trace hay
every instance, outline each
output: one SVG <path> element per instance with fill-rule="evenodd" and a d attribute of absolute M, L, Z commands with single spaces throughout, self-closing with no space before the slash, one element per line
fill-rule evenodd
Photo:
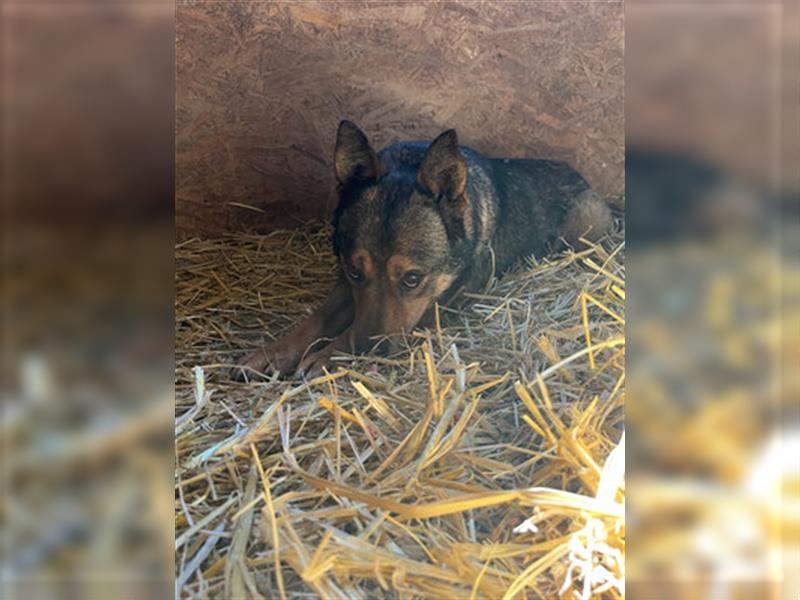
<path fill-rule="evenodd" d="M 307 382 L 271 380 L 230 382 L 225 372 L 244 351 L 288 331 L 324 295 L 335 276 L 325 227 L 261 236 L 242 235 L 210 241 L 191 238 L 176 247 L 176 573 L 183 597 L 287 597 L 360 598 L 397 595 L 432 598 L 621 597 L 624 559 L 623 464 L 606 458 L 621 440 L 624 394 L 624 246 L 619 235 L 587 250 L 537 262 L 531 260 L 495 283 L 460 311 L 441 308 L 434 328 L 408 335 L 406 350 L 388 357 L 340 357 L 337 371 Z"/>

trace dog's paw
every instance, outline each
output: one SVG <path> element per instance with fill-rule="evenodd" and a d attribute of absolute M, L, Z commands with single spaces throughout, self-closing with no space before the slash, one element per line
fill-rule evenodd
<path fill-rule="evenodd" d="M 280 349 L 275 344 L 259 348 L 241 358 L 231 370 L 230 375 L 233 380 L 242 381 L 276 373 L 283 374 L 289 374 L 294 371 L 298 358 L 298 353 L 290 349 Z"/>
<path fill-rule="evenodd" d="M 237 361 L 235 366 L 231 368 L 229 374 L 231 379 L 238 381 L 244 381 L 258 377 L 260 375 L 266 375 L 265 370 L 270 362 L 267 352 L 267 349 L 262 347 L 244 356 Z"/>
<path fill-rule="evenodd" d="M 329 373 L 333 367 L 331 359 L 335 349 L 331 346 L 327 346 L 318 351 L 310 353 L 299 363 L 296 372 L 298 376 L 305 379 L 309 379 L 323 375 L 326 369 Z"/>

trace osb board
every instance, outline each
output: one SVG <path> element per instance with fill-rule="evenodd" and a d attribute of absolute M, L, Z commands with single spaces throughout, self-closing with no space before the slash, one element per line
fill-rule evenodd
<path fill-rule="evenodd" d="M 624 186 L 623 55 L 623 2 L 519 2 L 389 3 L 345 2 L 265 3 L 179 2 L 177 12 L 177 140 L 176 221 L 180 236 L 242 230 L 269 230 L 326 214 L 332 180 L 331 158 L 336 127 L 343 117 L 358 122 L 378 148 L 398 140 L 431 138 L 445 128 L 456 127 L 463 143 L 494 156 L 568 159 L 603 194 L 619 198 Z"/>

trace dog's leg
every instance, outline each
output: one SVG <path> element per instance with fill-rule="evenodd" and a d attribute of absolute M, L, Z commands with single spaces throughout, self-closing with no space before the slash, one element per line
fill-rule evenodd
<path fill-rule="evenodd" d="M 318 342 L 322 344 L 325 339 L 335 338 L 351 324 L 354 312 L 351 289 L 346 281 L 341 277 L 322 305 L 293 331 L 279 340 L 257 350 L 246 356 L 238 362 L 231 375 L 241 380 L 247 370 L 262 372 L 268 367 L 283 374 L 289 374 L 293 372 L 297 364 L 306 352 Z"/>

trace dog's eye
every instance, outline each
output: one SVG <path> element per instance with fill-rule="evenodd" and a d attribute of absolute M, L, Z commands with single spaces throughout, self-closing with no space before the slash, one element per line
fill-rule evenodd
<path fill-rule="evenodd" d="M 346 269 L 347 275 L 352 281 L 357 283 L 362 281 L 365 278 L 362 272 L 354 267 L 348 266 Z"/>
<path fill-rule="evenodd" d="M 402 282 L 404 286 L 410 289 L 416 288 L 420 283 L 422 279 L 422 274 L 416 271 L 412 271 L 407 273 L 403 276 Z"/>

